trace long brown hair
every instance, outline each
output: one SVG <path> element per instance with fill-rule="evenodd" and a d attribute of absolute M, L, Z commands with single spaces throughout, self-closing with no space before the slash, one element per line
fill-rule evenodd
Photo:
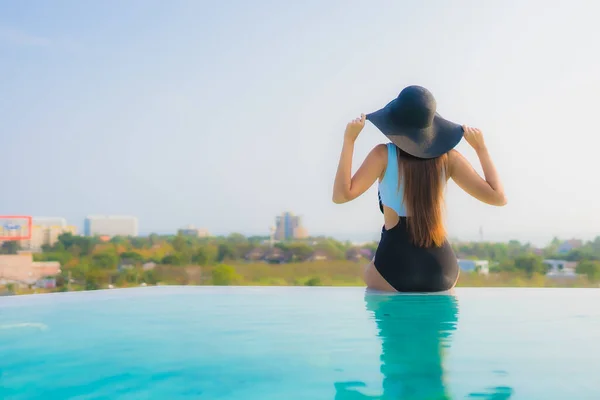
<path fill-rule="evenodd" d="M 444 203 L 444 189 L 448 166 L 448 158 L 447 154 L 431 159 L 421 159 L 412 156 L 398 148 L 397 152 L 399 172 L 399 185 L 403 184 L 404 188 L 403 199 L 407 212 L 407 225 L 411 241 L 419 247 L 441 246 L 447 237 L 443 219 Z"/>

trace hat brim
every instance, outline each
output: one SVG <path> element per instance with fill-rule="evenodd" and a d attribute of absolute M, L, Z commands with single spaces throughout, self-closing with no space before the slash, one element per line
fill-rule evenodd
<path fill-rule="evenodd" d="M 391 113 L 391 106 L 393 101 L 381 109 L 366 115 L 366 119 L 372 122 L 388 139 L 402 150 L 415 157 L 428 159 L 438 157 L 450 151 L 462 140 L 464 133 L 462 126 L 447 120 L 436 113 L 430 126 L 421 129 L 413 128 L 409 128 L 402 126 L 395 121 Z"/>

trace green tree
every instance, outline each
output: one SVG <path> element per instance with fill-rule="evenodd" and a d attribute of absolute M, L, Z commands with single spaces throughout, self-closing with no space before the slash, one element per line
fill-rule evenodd
<path fill-rule="evenodd" d="M 305 286 L 321 286 L 321 281 L 320 277 L 316 276 L 314 277 L 312 277 L 305 282 Z"/>
<path fill-rule="evenodd" d="M 345 251 L 342 245 L 332 239 L 328 239 L 323 241 L 316 244 L 315 250 L 321 250 L 325 251 L 328 256 L 332 259 L 340 260 L 345 258 L 346 249 Z"/>
<path fill-rule="evenodd" d="M 497 267 L 500 272 L 515 272 L 517 269 L 513 260 L 507 259 L 499 263 Z"/>
<path fill-rule="evenodd" d="M 178 257 L 181 261 L 181 264 L 187 264 L 191 262 L 193 249 L 190 239 L 180 234 L 178 234 L 172 241 L 171 243 Z"/>
<path fill-rule="evenodd" d="M 288 250 L 292 255 L 294 261 L 303 261 L 309 258 L 314 251 L 312 247 L 306 243 L 300 242 L 293 242 L 288 245 Z"/>
<path fill-rule="evenodd" d="M 189 247 L 189 245 L 186 240 L 184 236 L 180 234 L 179 234 L 173 239 L 172 244 L 174 250 L 180 253 L 184 253 Z"/>
<path fill-rule="evenodd" d="M 227 241 L 230 243 L 235 244 L 244 244 L 248 242 L 247 238 L 243 235 L 239 233 L 232 233 L 227 237 Z"/>
<path fill-rule="evenodd" d="M 47 253 L 38 253 L 33 255 L 34 261 L 55 261 L 59 262 L 62 266 L 66 265 L 73 257 L 69 252 L 65 251 L 61 252 L 54 251 Z"/>
<path fill-rule="evenodd" d="M 151 270 L 147 270 L 142 273 L 141 280 L 147 284 L 154 285 L 158 282 L 158 275 L 155 271 Z"/>
<path fill-rule="evenodd" d="M 539 256 L 532 254 L 525 255 L 519 256 L 515 259 L 514 264 L 517 269 L 524 272 L 530 276 L 536 273 L 546 273 L 547 267 L 543 263 L 543 259 Z"/>
<path fill-rule="evenodd" d="M 100 283 L 97 278 L 93 275 L 91 274 L 87 274 L 85 280 L 85 290 L 98 290 L 100 287 Z"/>
<path fill-rule="evenodd" d="M 594 256 L 600 259 L 600 236 L 597 236 L 595 239 L 588 244 Z"/>
<path fill-rule="evenodd" d="M 110 270 L 90 268 L 85 272 L 85 286 L 86 290 L 95 290 L 99 289 L 103 286 L 107 285 L 112 274 Z"/>
<path fill-rule="evenodd" d="M 222 264 L 215 267 L 212 272 L 212 279 L 214 285 L 229 285 L 237 283 L 241 281 L 241 277 L 236 271 L 234 267 Z"/>
<path fill-rule="evenodd" d="M 162 264 L 176 266 L 180 266 L 185 264 L 185 261 L 180 254 L 176 253 L 177 254 L 170 254 L 165 256 L 161 261 Z"/>
<path fill-rule="evenodd" d="M 62 269 L 62 273 L 65 275 L 65 279 L 68 283 L 68 272 L 71 272 L 71 279 L 78 283 L 85 282 L 86 277 L 91 268 L 88 262 L 90 260 L 83 260 L 75 266 L 68 269 Z"/>
<path fill-rule="evenodd" d="M 104 253 L 99 253 L 92 255 L 91 259 L 92 267 L 104 269 L 116 269 L 118 265 L 119 260 L 117 255 L 111 252 L 102 252 Z"/>
<path fill-rule="evenodd" d="M 138 237 L 131 237 L 130 240 L 131 244 L 134 249 L 142 249 L 149 246 L 148 240 L 146 238 Z"/>
<path fill-rule="evenodd" d="M 554 237 L 548 246 L 547 246 L 543 249 L 543 253 L 545 257 L 547 257 L 554 258 L 558 252 L 558 249 L 561 243 L 561 241 L 558 237 Z"/>
<path fill-rule="evenodd" d="M 148 237 L 149 246 L 151 247 L 160 243 L 161 240 L 159 235 L 155 234 L 156 233 L 151 233 Z"/>
<path fill-rule="evenodd" d="M 286 252 L 290 251 L 290 247 L 291 243 L 289 242 L 279 242 L 274 244 L 274 247 L 278 248 Z"/>
<path fill-rule="evenodd" d="M 247 238 L 248 244 L 249 244 L 253 247 L 256 247 L 262 244 L 264 241 L 269 240 L 269 237 L 267 236 L 251 236 Z"/>
<path fill-rule="evenodd" d="M 592 248 L 590 246 L 586 246 L 582 248 L 575 249 L 569 252 L 565 258 L 566 260 L 570 261 L 574 261 L 578 262 L 584 260 L 596 260 L 600 257 L 596 257 L 593 252 Z"/>
<path fill-rule="evenodd" d="M 205 266 L 214 264 L 218 256 L 218 249 L 215 245 L 206 244 L 208 245 L 203 245 L 198 248 L 192 258 L 192 263 Z"/>
<path fill-rule="evenodd" d="M 217 260 L 218 262 L 222 262 L 226 260 L 234 260 L 238 257 L 234 248 L 231 244 L 227 243 L 221 243 L 218 247 L 218 251 Z"/>
<path fill-rule="evenodd" d="M 91 255 L 94 249 L 97 242 L 96 238 L 85 237 L 81 236 L 76 236 L 71 233 L 64 233 L 59 236 L 58 240 L 53 249 L 55 251 L 61 251 L 61 249 L 70 250 L 73 246 L 77 246 L 80 249 L 76 252 L 79 254 L 86 255 Z"/>
<path fill-rule="evenodd" d="M 576 268 L 576 273 L 581 274 L 587 275 L 588 279 L 592 282 L 597 281 L 600 277 L 600 262 L 593 260 L 586 260 L 579 262 Z"/>
<path fill-rule="evenodd" d="M 137 263 L 141 263 L 144 262 L 144 257 L 140 254 L 136 252 L 130 251 L 125 251 L 127 252 L 122 252 L 120 255 L 120 259 L 123 260 L 127 259 Z"/>
<path fill-rule="evenodd" d="M 127 237 L 125 236 L 120 236 L 116 235 L 118 236 L 114 236 L 110 239 L 110 243 L 117 244 L 122 244 L 129 243 L 129 241 Z"/>
<path fill-rule="evenodd" d="M 9 240 L 4 242 L 3 242 L 1 246 L 0 247 L 0 254 L 17 254 L 20 248 L 18 241 L 14 240 Z"/>
<path fill-rule="evenodd" d="M 79 257 L 82 253 L 82 249 L 76 244 L 73 245 L 69 247 L 68 252 L 69 253 L 74 257 Z"/>

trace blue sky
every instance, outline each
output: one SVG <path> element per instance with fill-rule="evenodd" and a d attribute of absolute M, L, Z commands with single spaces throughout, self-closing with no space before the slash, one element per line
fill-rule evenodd
<path fill-rule="evenodd" d="M 497 209 L 476 202 L 450 183 L 447 199 L 448 228 L 454 237 L 477 238 L 480 225 L 489 240 L 523 239 L 541 243 L 555 235 L 589 237 L 600 232 L 597 150 L 600 141 L 594 116 L 600 82 L 599 26 L 594 19 L 600 8 L 594 1 L 547 2 L 537 1 L 430 1 L 420 6 L 408 1 L 363 2 L 348 0 L 289 2 L 257 1 L 60 1 L 28 3 L 0 0 L 0 144 L 4 168 L 0 213 L 64 217 L 79 227 L 87 214 L 130 214 L 138 216 L 141 232 L 169 232 L 189 223 L 217 232 L 266 233 L 276 214 L 288 209 L 303 216 L 308 231 L 345 236 L 377 232 L 383 222 L 377 207 L 376 186 L 356 201 L 342 206 L 331 203 L 331 191 L 345 123 L 361 113 L 378 109 L 409 84 L 426 85 L 434 94 L 443 117 L 482 128 L 506 188 L 510 205 Z M 387 140 L 369 123 L 356 144 L 355 169 L 373 146 Z M 464 142 L 457 147 L 480 170 L 475 155 Z"/>

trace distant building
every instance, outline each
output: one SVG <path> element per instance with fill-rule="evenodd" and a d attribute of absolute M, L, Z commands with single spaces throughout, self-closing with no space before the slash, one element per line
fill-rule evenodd
<path fill-rule="evenodd" d="M 583 246 L 583 241 L 581 240 L 576 239 L 572 239 L 563 242 L 559 245 L 558 249 L 558 253 L 560 254 L 564 254 L 568 253 L 573 250 L 579 248 Z"/>
<path fill-rule="evenodd" d="M 40 251 L 43 245 L 52 246 L 58 242 L 58 237 L 65 233 L 77 234 L 77 227 L 68 225 L 64 218 L 56 217 L 34 217 L 32 226 L 30 239 L 21 240 L 19 242 L 22 249 L 32 251 Z"/>
<path fill-rule="evenodd" d="M 111 237 L 118 236 L 133 237 L 138 236 L 138 221 L 136 217 L 130 216 L 89 216 L 85 219 L 84 226 L 84 232 L 85 236 L 107 236 Z"/>
<path fill-rule="evenodd" d="M 118 265 L 118 271 L 122 271 L 129 270 L 134 268 L 136 263 L 134 260 L 128 259 L 124 259 L 120 261 Z"/>
<path fill-rule="evenodd" d="M 47 277 L 49 278 L 43 278 L 39 280 L 35 283 L 35 287 L 39 288 L 52 289 L 56 287 L 56 278 L 52 277 Z"/>
<path fill-rule="evenodd" d="M 308 259 L 307 261 L 328 261 L 330 258 L 327 252 L 323 250 L 319 249 L 318 249 L 313 252 L 313 253 Z"/>
<path fill-rule="evenodd" d="M 157 264 L 153 262 L 147 262 L 143 264 L 142 267 L 144 271 L 154 270 Z"/>
<path fill-rule="evenodd" d="M 24 253 L 16 255 L 0 255 L 0 284 L 5 285 L 9 283 L 14 283 L 22 286 L 33 285 L 46 287 L 56 283 L 51 281 L 46 280 L 46 278 L 52 278 L 61 272 L 60 263 L 55 261 L 39 262 L 34 262 L 33 257 L 31 253 Z"/>
<path fill-rule="evenodd" d="M 357 262 L 368 260 L 372 259 L 373 255 L 373 254 L 371 250 L 367 248 L 354 247 L 349 249 L 346 253 L 346 259 L 349 260 Z"/>
<path fill-rule="evenodd" d="M 269 263 L 279 263 L 277 264 L 288 262 L 291 258 L 290 254 L 286 253 L 281 248 L 273 247 L 266 251 L 264 255 L 263 260 Z"/>
<path fill-rule="evenodd" d="M 469 272 L 477 271 L 481 274 L 485 275 L 489 274 L 489 260 L 477 260 L 459 259 L 458 262 L 459 267 L 462 271 Z"/>
<path fill-rule="evenodd" d="M 275 222 L 275 231 L 274 236 L 275 240 L 280 240 L 302 239 L 308 237 L 308 232 L 302 225 L 301 217 L 293 215 L 291 212 L 284 212 L 281 216 L 277 216 Z"/>
<path fill-rule="evenodd" d="M 3 217 L 0 221 L 0 237 L 10 238 L 10 240 L 20 240 L 28 238 L 30 236 L 32 223 L 32 218 L 28 216 L 15 216 L 11 217 Z M 1 239 L 0 243 L 2 243 Z"/>
<path fill-rule="evenodd" d="M 302 226 L 297 226 L 293 231 L 293 238 L 296 239 L 304 239 L 308 238 L 308 232 L 306 228 Z"/>
<path fill-rule="evenodd" d="M 245 254 L 244 258 L 248 261 L 262 261 L 265 257 L 267 253 L 267 251 L 268 250 L 257 247 L 251 250 Z"/>
<path fill-rule="evenodd" d="M 542 261 L 548 268 L 547 277 L 569 277 L 573 278 L 578 276 L 576 272 L 577 262 L 563 260 L 547 259 Z"/>
<path fill-rule="evenodd" d="M 196 228 L 192 225 L 189 225 L 177 231 L 179 235 L 195 237 L 209 237 L 210 235 L 208 231 L 209 230 L 204 229 Z"/>

